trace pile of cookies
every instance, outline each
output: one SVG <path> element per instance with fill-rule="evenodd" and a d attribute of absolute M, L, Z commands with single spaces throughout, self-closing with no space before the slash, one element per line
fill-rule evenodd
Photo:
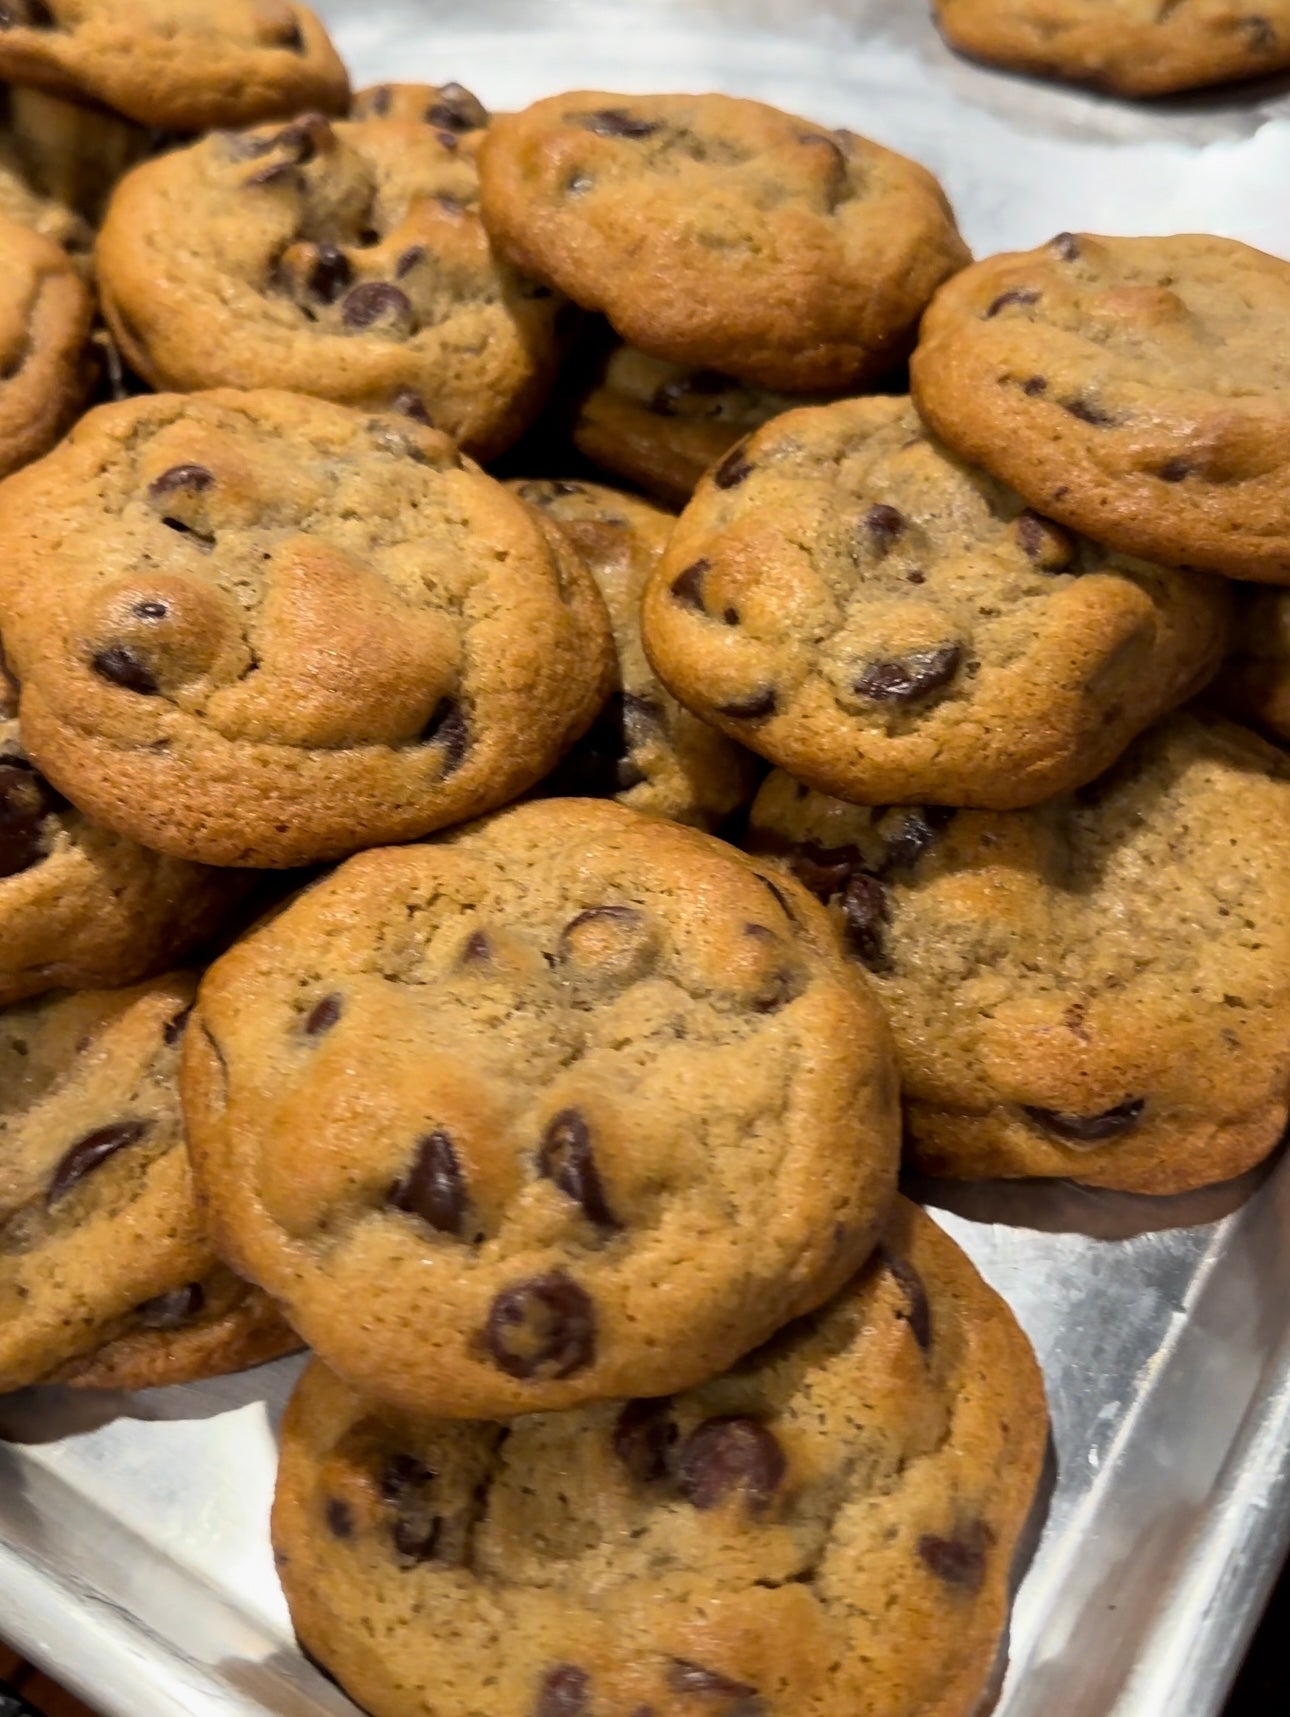
<path fill-rule="evenodd" d="M 951 1177 L 1046 1176 L 1159 1194 L 1239 1175 L 1275 1149 L 1290 1110 L 1290 372 L 1290 265 L 1226 240 L 1060 237 L 1035 252 L 973 263 L 932 176 L 874 142 L 734 97 L 569 92 L 494 118 L 459 84 L 350 90 L 318 23 L 297 5 L 156 3 L 124 36 L 109 4 L 0 6 L 4 107 L 0 439 L 0 1384 L 135 1388 L 212 1376 L 310 1346 L 284 1425 L 273 1544 L 301 1646 L 375 1717 L 967 1716 L 991 1682 L 1047 1438 L 1042 1384 L 1023 1333 L 951 1241 L 895 1191 L 899 1161 Z"/>

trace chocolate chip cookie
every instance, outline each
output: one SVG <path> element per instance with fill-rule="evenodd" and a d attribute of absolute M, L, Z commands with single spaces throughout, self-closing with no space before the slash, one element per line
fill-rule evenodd
<path fill-rule="evenodd" d="M 854 957 L 867 969 L 894 1027 L 900 1056 L 908 1145 L 920 1169 L 954 1177 L 1058 1176 L 1132 1192 L 1175 1193 L 1234 1176 L 1264 1159 L 1284 1133 L 1290 1101 L 1290 760 L 1241 728 L 1201 713 L 1181 711 L 1142 736 L 1111 772 L 1082 791 L 1021 812 L 993 813 L 907 807 L 865 810 L 817 795 L 778 772 L 767 780 L 752 811 L 750 843 L 762 856 L 776 855 L 825 902 Z"/>
<path fill-rule="evenodd" d="M 287 1409 L 272 1526 L 280 1576 L 302 1643 L 374 1717 L 467 1717 L 485 1710 L 497 1717 L 854 1717 L 964 1717 L 978 1708 L 1006 1627 L 1010 1570 L 1037 1486 L 1048 1426 L 1041 1379 L 1024 1334 L 954 1243 L 914 1206 L 900 1202 L 873 1261 L 821 1311 L 799 1321 L 724 1377 L 669 1399 L 638 1399 L 528 1417 L 511 1426 L 380 1418 L 320 1363 L 307 1369 Z"/>
<path fill-rule="evenodd" d="M 0 488 L 0 624 L 21 691 L 23 738 L 40 772 L 94 821 L 170 855 L 210 864 L 283 868 L 422 834 L 510 800 L 544 776 L 604 703 L 613 657 L 608 619 L 591 577 L 557 529 L 463 459 L 448 438 L 405 417 L 362 413 L 287 393 L 264 392 L 149 396 L 96 409 L 53 454 Z"/>
<path fill-rule="evenodd" d="M 941 29 L 951 44 L 977 59 L 1039 76 L 1067 80 L 1131 97 L 1158 96 L 1236 79 L 1263 76 L 1290 66 L 1290 0 L 1073 0 L 932 0 Z"/>
<path fill-rule="evenodd" d="M 937 285 L 969 259 L 940 186 L 923 168 L 848 131 L 833 131 L 756 102 L 715 95 L 628 95 L 575 91 L 541 100 L 522 112 L 495 118 L 479 151 L 484 221 L 504 255 L 588 309 L 602 311 L 623 340 L 657 357 L 787 391 L 845 390 L 897 363 L 913 343 L 919 315 Z"/>
<path fill-rule="evenodd" d="M 114 194 L 95 253 L 105 315 L 129 364 L 156 388 L 281 387 L 355 406 L 396 411 L 444 431 L 481 459 L 498 454 L 518 436 L 540 407 L 557 367 L 557 295 L 495 257 L 477 210 L 478 184 L 470 133 L 417 120 L 381 117 L 336 125 L 311 114 L 280 128 L 214 136 L 139 166 Z"/>
<path fill-rule="evenodd" d="M 1232 649 L 1213 687 L 1212 698 L 1231 714 L 1290 744 L 1290 591 L 1251 587 L 1238 587 Z"/>
<path fill-rule="evenodd" d="M 281 0 L 6 0 L 0 7 L 0 78 L 104 105 L 146 126 L 186 132 L 288 116 L 307 108 L 342 113 L 350 101 L 347 75 L 318 18 L 307 8 Z"/>
<path fill-rule="evenodd" d="M 182 1087 L 197 1171 L 226 1261 L 286 1304 L 291 1322 L 328 1363 L 370 1396 L 409 1412 L 501 1417 L 641 1391 L 656 1395 L 706 1379 L 837 1289 L 869 1254 L 894 1187 L 898 1107 L 890 1045 L 880 1012 L 811 898 L 710 837 L 606 802 L 551 800 L 525 804 L 439 843 L 359 854 L 226 954 L 206 975 L 186 1051 Z"/>
<path fill-rule="evenodd" d="M 907 398 L 876 397 L 799 410 L 777 418 L 731 452 L 701 483 L 650 580 L 641 617 L 645 643 L 661 679 L 687 706 L 813 786 L 862 804 L 917 800 L 1007 808 L 1030 804 L 1089 780 L 1113 762 L 1133 736 L 1214 672 L 1224 648 L 1229 608 L 1228 584 L 1207 574 L 1169 569 L 1113 554 L 1041 517 L 1001 484 L 959 460 L 924 431 Z"/>
<path fill-rule="evenodd" d="M 544 792 L 570 796 L 612 797 L 635 810 L 710 829 L 751 798 L 758 771 L 752 756 L 680 705 L 657 680 L 646 658 L 640 636 L 640 601 L 646 581 L 661 556 L 675 521 L 673 516 L 637 498 L 598 485 L 557 480 L 515 480 L 509 485 L 528 505 L 540 507 L 560 525 L 595 579 L 610 614 L 618 660 L 617 683 L 596 721 L 544 784 Z"/>
<path fill-rule="evenodd" d="M 197 1215 L 176 1086 L 178 1053 L 196 984 L 191 977 L 176 974 L 133 989 L 56 994 L 0 1012 L 0 1374 L 0 1391 L 50 1381 L 129 1389 L 220 1374 L 287 1352 L 297 1343 L 265 1296 L 239 1282 L 216 1262 Z"/>
<path fill-rule="evenodd" d="M 54 240 L 31 228 L 0 217 L 0 477 L 45 452 L 73 419 L 90 391 L 94 375 L 88 345 L 92 311 L 92 298 L 68 254 Z"/>
<path fill-rule="evenodd" d="M 780 413 L 807 402 L 800 397 L 746 385 L 712 371 L 674 364 L 620 344 L 610 353 L 601 376 L 579 403 L 572 436 L 577 447 L 592 462 L 626 479 L 670 505 L 685 506 L 705 470 L 719 462 L 741 438 Z"/>
<path fill-rule="evenodd" d="M 1065 233 L 1036 251 L 998 256 L 974 266 L 942 289 L 927 312 L 910 371 L 915 402 L 928 423 L 950 446 L 1010 484 L 1041 512 L 1123 552 L 1261 582 L 1290 584 L 1290 355 L 1283 334 L 1290 315 L 1290 264 L 1232 240 L 1193 234 L 1167 238 L 1101 238 Z"/>
<path fill-rule="evenodd" d="M 354 120 L 385 119 L 421 123 L 466 139 L 469 148 L 479 141 L 473 136 L 489 125 L 489 113 L 475 95 L 455 81 L 439 86 L 397 82 L 370 86 L 355 93 L 349 115 Z"/>
<path fill-rule="evenodd" d="M 164 857 L 93 824 L 58 794 L 33 766 L 22 745 L 17 722 L 0 710 L 0 1008 L 56 987 L 91 988 L 128 984 L 160 971 L 215 932 L 248 891 L 245 873 L 215 870 Z"/>

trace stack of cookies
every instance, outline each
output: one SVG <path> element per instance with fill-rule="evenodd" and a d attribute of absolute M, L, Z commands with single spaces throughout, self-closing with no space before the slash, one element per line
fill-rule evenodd
<path fill-rule="evenodd" d="M 307 1344 L 314 1352 L 286 1415 L 272 1538 L 301 1646 L 375 1717 L 968 1717 L 990 1684 L 1047 1436 L 1042 1384 L 1023 1333 L 950 1240 L 895 1190 L 900 1159 L 946 1177 L 1051 1176 L 1158 1194 L 1238 1175 L 1272 1152 L 1290 1106 L 1290 498 L 1285 471 L 1290 265 L 1224 240 L 1059 238 L 1035 253 L 972 264 L 938 184 L 920 167 L 863 138 L 733 97 L 571 93 L 495 118 L 461 85 L 349 87 L 317 24 L 299 6 L 157 4 L 123 35 L 110 5 L 0 7 L 0 64 L 14 126 L 46 99 L 123 132 L 132 169 L 57 220 L 34 168 L 0 244 L 13 266 L 0 305 L 0 627 L 7 663 L 0 740 L 0 1390 L 53 1381 L 128 1389 L 219 1374 Z"/>

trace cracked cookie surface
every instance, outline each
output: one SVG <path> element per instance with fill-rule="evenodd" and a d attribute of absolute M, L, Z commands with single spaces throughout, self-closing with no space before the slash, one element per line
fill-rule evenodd
<path fill-rule="evenodd" d="M 743 855 L 697 832 L 601 801 L 546 800 L 514 808 L 440 843 L 360 854 L 219 960 L 206 976 L 186 1053 L 182 1086 L 197 1170 L 226 1259 L 273 1295 L 321 1357 L 368 1395 L 412 1412 L 501 1417 L 638 1392 L 659 1393 L 707 1378 L 836 1289 L 869 1253 L 893 1190 L 898 1138 L 893 1060 L 884 1020 L 814 903 L 796 885 L 769 884 Z"/>
<path fill-rule="evenodd" d="M 1034 75 L 1062 79 L 1133 97 L 1159 96 L 1231 80 L 1269 75 L 1290 66 L 1290 0 L 932 0 L 941 29 L 952 44 L 975 58 Z"/>
<path fill-rule="evenodd" d="M 347 75 L 316 15 L 305 7 L 280 0 L 26 0 L 6 0 L 0 7 L 0 78 L 105 105 L 141 124 L 185 132 L 287 116 L 309 107 L 342 113 L 350 100 Z"/>
<path fill-rule="evenodd" d="M 592 579 L 557 529 L 463 459 L 445 436 L 410 421 L 270 391 L 149 396 L 92 411 L 52 455 L 0 491 L 0 621 L 20 692 L 23 740 L 41 772 L 95 821 L 163 852 L 205 863 L 282 868 L 418 835 L 508 801 L 544 776 L 605 700 L 613 654 L 607 616 Z"/>
<path fill-rule="evenodd" d="M 833 131 L 759 103 L 717 95 L 626 95 L 575 90 L 494 119 L 479 152 L 484 221 L 504 254 L 584 307 L 603 312 L 621 337 L 646 353 L 792 392 L 853 387 L 899 362 L 913 343 L 919 315 L 937 285 L 969 259 L 942 191 L 927 170 L 848 131 Z"/>
<path fill-rule="evenodd" d="M 956 1246 L 921 1211 L 900 1202 L 875 1259 L 821 1311 L 796 1323 L 725 1376 L 669 1399 L 612 1403 L 500 1425 L 381 1419 L 318 1362 L 306 1372 L 287 1410 L 272 1528 L 280 1575 L 301 1641 L 375 1717 L 474 1717 L 782 1717 L 967 1717 L 982 1697 L 1006 1621 L 1010 1567 L 1035 1493 L 1048 1428 L 1041 1379 L 1023 1333 Z"/>
<path fill-rule="evenodd" d="M 519 435 L 540 406 L 556 370 L 558 296 L 496 257 L 480 220 L 470 97 L 463 90 L 452 103 L 438 91 L 446 125 L 398 116 L 332 124 L 315 114 L 278 128 L 218 134 L 139 166 L 115 192 L 95 251 L 105 314 L 127 360 L 152 386 L 187 391 L 220 386 L 285 388 L 359 407 L 396 411 L 444 431 L 481 458 L 493 457 Z"/>
<path fill-rule="evenodd" d="M 1182 711 L 1150 729 L 1109 773 L 1080 792 L 1019 812 L 946 811 L 914 807 L 864 809 L 816 794 L 777 772 L 766 781 L 751 814 L 749 845 L 764 857 L 776 856 L 828 905 L 845 943 L 869 973 L 894 1029 L 900 1058 L 907 1146 L 918 1168 L 957 1178 L 1055 1176 L 1126 1191 L 1171 1194 L 1226 1179 L 1255 1166 L 1278 1144 L 1290 1109 L 1290 760 L 1255 735 L 1204 712 Z"/>
<path fill-rule="evenodd" d="M 1283 334 L 1290 316 L 1290 264 L 1232 240 L 1202 235 L 1115 239 L 1066 232 L 1035 251 L 998 256 L 974 265 L 940 291 L 927 311 L 910 369 L 913 395 L 921 415 L 951 447 L 1012 485 L 1036 509 L 1117 549 L 1172 565 L 1196 566 L 1235 578 L 1290 585 L 1290 358 Z"/>
<path fill-rule="evenodd" d="M 645 583 L 663 553 L 675 521 L 673 516 L 635 497 L 596 484 L 558 480 L 514 480 L 509 486 L 529 505 L 541 507 L 565 532 L 595 579 L 611 616 L 618 664 L 617 684 L 595 722 L 543 785 L 544 793 L 572 796 L 611 797 L 637 811 L 711 829 L 752 796 L 757 766 L 748 753 L 684 708 L 658 681 L 645 655 L 640 634 L 640 602 Z"/>
<path fill-rule="evenodd" d="M 924 430 L 907 399 L 878 396 L 783 414 L 740 445 L 704 480 L 680 519 L 647 589 L 642 616 L 644 640 L 661 680 L 696 713 L 822 791 L 870 805 L 913 800 L 1007 808 L 1032 803 L 1090 779 L 1113 762 L 1133 736 L 1213 673 L 1225 643 L 1230 593 L 1224 580 L 1116 556 L 1040 517 L 1002 484 L 958 460 Z"/>
<path fill-rule="evenodd" d="M 93 301 L 72 260 L 59 244 L 31 228 L 0 217 L 0 478 L 43 453 L 56 441 L 83 404 L 94 378 L 88 347 Z"/>
<path fill-rule="evenodd" d="M 0 1013 L 0 1391 L 52 1380 L 101 1387 L 136 1388 L 221 1374 L 275 1356 L 299 1345 L 266 1298 L 219 1266 L 197 1215 L 177 1090 L 179 1045 L 197 984 L 187 974 L 173 974 L 133 989 L 57 994 Z"/>

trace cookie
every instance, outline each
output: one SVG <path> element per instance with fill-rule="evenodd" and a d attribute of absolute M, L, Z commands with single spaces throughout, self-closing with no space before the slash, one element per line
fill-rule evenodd
<path fill-rule="evenodd" d="M 1290 744 L 1290 591 L 1252 587 L 1238 587 L 1232 649 L 1212 689 L 1213 699 L 1230 714 Z"/>
<path fill-rule="evenodd" d="M 814 793 L 776 772 L 765 783 L 751 815 L 750 845 L 765 857 L 776 855 L 824 901 L 853 956 L 866 968 L 895 1030 L 901 1065 L 907 1147 L 922 1171 L 959 1178 L 1056 1176 L 1131 1192 L 1171 1194 L 1233 1177 L 1261 1161 L 1279 1142 L 1290 1105 L 1290 760 L 1246 730 L 1187 710 L 1167 718 L 1138 741 L 1110 773 L 1082 791 L 1024 811 L 994 813 L 909 807 L 864 810 Z"/>
<path fill-rule="evenodd" d="M 848 131 L 832 131 L 759 103 L 717 95 L 621 95 L 578 90 L 539 101 L 522 112 L 495 118 L 479 151 L 484 222 L 504 255 L 587 309 L 602 311 L 623 340 L 657 357 L 789 392 L 850 389 L 892 367 L 913 344 L 919 315 L 936 287 L 969 259 L 943 192 L 927 170 Z"/>
<path fill-rule="evenodd" d="M 284 868 L 413 837 L 508 801 L 542 778 L 603 705 L 613 656 L 608 620 L 592 579 L 555 528 L 461 458 L 447 437 L 403 417 L 365 414 L 282 392 L 149 396 L 95 409 L 51 456 L 0 488 L 0 624 L 21 691 L 23 738 L 38 769 L 93 821 L 161 852 L 207 864 Z"/>
<path fill-rule="evenodd" d="M 805 403 L 803 398 L 743 384 L 710 370 L 697 370 L 654 357 L 621 344 L 610 353 L 601 376 L 578 404 L 572 437 L 579 451 L 595 464 L 635 484 L 668 505 L 685 506 L 704 472 L 723 458 L 740 439 L 776 415 Z"/>
<path fill-rule="evenodd" d="M 112 200 L 95 252 L 104 313 L 128 363 L 155 388 L 281 387 L 364 408 L 396 411 L 447 432 L 479 458 L 493 457 L 513 441 L 537 412 L 555 374 L 558 297 L 495 257 L 477 212 L 477 176 L 469 133 L 396 117 L 332 124 L 312 114 L 280 128 L 214 136 L 141 165 L 122 182 Z"/>
<path fill-rule="evenodd" d="M 972 267 L 940 291 L 926 314 L 910 373 L 915 403 L 932 428 L 951 446 L 1018 490 L 1037 510 L 1122 552 L 1260 582 L 1290 584 L 1290 358 L 1283 336 L 1290 314 L 1290 264 L 1229 239 L 1191 235 L 1162 238 L 1104 238 L 1064 233 L 1036 251 L 996 256 Z"/>
<path fill-rule="evenodd" d="M 618 662 L 617 683 L 596 721 L 543 785 L 546 793 L 567 796 L 611 797 L 635 810 L 712 830 L 752 796 L 758 769 L 752 756 L 680 705 L 657 680 L 644 653 L 640 635 L 640 603 L 645 583 L 663 553 L 675 519 L 648 503 L 601 485 L 556 480 L 513 480 L 509 485 L 523 500 L 554 518 L 593 576 L 610 613 Z"/>
<path fill-rule="evenodd" d="M 298 1344 L 263 1295 L 235 1280 L 213 1257 L 195 1206 L 176 1083 L 179 1044 L 196 987 L 191 976 L 175 974 L 132 989 L 56 994 L 0 1012 L 0 1322 L 0 1392 L 48 1380 L 128 1389 L 215 1375 L 283 1353 Z"/>
<path fill-rule="evenodd" d="M 0 1008 L 56 987 L 91 989 L 132 983 L 161 971 L 215 932 L 248 893 L 245 873 L 214 870 L 160 855 L 95 825 L 62 798 L 32 765 L 23 747 L 17 721 L 0 710 Z"/>
<path fill-rule="evenodd" d="M 1245 0 L 1155 0 L 982 0 L 932 0 L 943 35 L 955 47 L 980 60 L 1037 76 L 1061 79 L 1131 97 L 1154 97 L 1237 79 L 1263 76 L 1290 67 L 1290 0 L 1259 0 L 1255 9 Z"/>
<path fill-rule="evenodd" d="M 426 124 L 436 129 L 478 142 L 472 135 L 487 128 L 491 116 L 476 96 L 456 81 L 438 86 L 413 83 L 388 83 L 370 86 L 354 94 L 349 115 L 354 120 L 385 119 Z"/>
<path fill-rule="evenodd" d="M 307 108 L 342 114 L 350 97 L 346 72 L 316 15 L 286 0 L 217 0 L 195 5 L 192 0 L 8 0 L 0 9 L 0 78 L 70 97 L 98 102 L 145 126 L 186 133 L 289 116 Z"/>
<path fill-rule="evenodd" d="M 92 298 L 68 254 L 54 240 L 29 227 L 0 217 L 0 478 L 46 451 L 74 418 L 89 392 L 94 376 L 88 345 L 92 311 Z"/>
<path fill-rule="evenodd" d="M 1226 581 L 1118 556 L 1049 522 L 1002 485 L 956 458 L 924 431 L 908 400 L 878 396 L 790 412 L 754 433 L 705 479 L 679 521 L 647 588 L 642 615 L 644 641 L 661 679 L 688 707 L 812 786 L 863 804 L 917 800 L 1003 809 L 1030 804 L 1085 782 L 1110 765 L 1134 736 L 1213 673 L 1224 648 L 1230 603 Z"/>
<path fill-rule="evenodd" d="M 876 1258 L 821 1311 L 797 1323 L 726 1376 L 667 1400 L 639 1399 L 529 1417 L 511 1426 L 381 1418 L 318 1362 L 305 1372 L 286 1410 L 272 1528 L 279 1573 L 301 1643 L 375 1717 L 643 1717 L 969 1717 L 985 1692 L 1006 1625 L 1010 1571 L 1039 1480 L 1048 1424 L 1042 1382 L 1025 1335 L 957 1246 L 914 1206 L 900 1202 Z"/>
<path fill-rule="evenodd" d="M 308 1344 L 357 1388 L 403 1411 L 498 1418 L 638 1392 L 658 1395 L 705 1379 L 836 1290 L 869 1254 L 892 1194 L 898 1139 L 895 1074 L 883 1018 L 814 902 L 792 882 L 770 884 L 748 859 L 707 836 L 606 802 L 550 800 L 524 804 L 438 844 L 365 853 L 351 860 L 219 960 L 205 977 L 183 1069 L 184 1100 L 199 1178 L 225 1260 L 281 1301 Z"/>

